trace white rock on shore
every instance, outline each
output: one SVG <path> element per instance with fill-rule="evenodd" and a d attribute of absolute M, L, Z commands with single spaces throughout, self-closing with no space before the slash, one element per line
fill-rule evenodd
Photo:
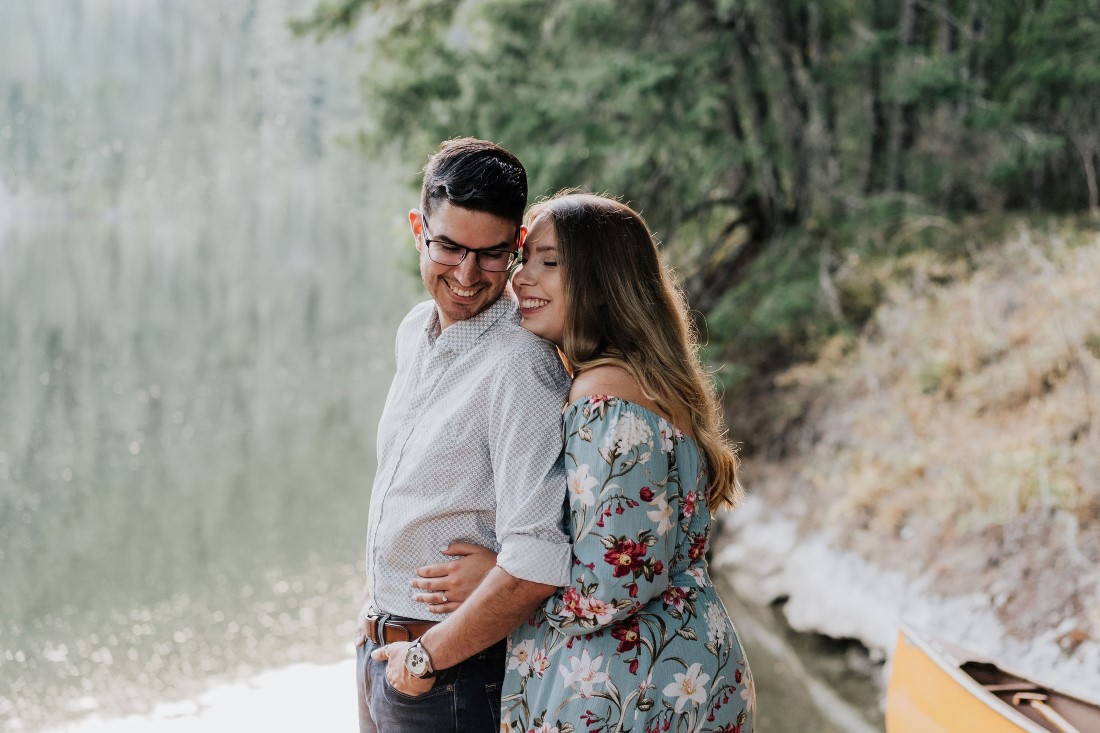
<path fill-rule="evenodd" d="M 927 577 L 908 578 L 899 572 L 884 570 L 853 553 L 833 549 L 824 535 L 818 533 L 800 536 L 796 523 L 779 515 L 757 497 L 751 497 L 735 512 L 725 516 L 722 533 L 716 540 L 715 570 L 728 579 L 741 598 L 764 606 L 785 597 L 784 612 L 793 629 L 835 637 L 858 639 L 874 657 L 890 660 L 901 620 L 990 658 L 1041 681 L 1088 698 L 1100 698 L 1100 644 L 1084 642 L 1068 655 L 1057 645 L 1058 629 L 1046 629 L 1028 641 L 1010 638 L 992 610 L 989 595 L 978 592 L 967 596 L 944 597 L 932 594 Z"/>

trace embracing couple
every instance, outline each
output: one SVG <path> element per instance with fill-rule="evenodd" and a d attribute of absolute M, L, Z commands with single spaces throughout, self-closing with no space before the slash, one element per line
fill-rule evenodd
<path fill-rule="evenodd" d="M 445 142 L 425 166 L 420 208 L 409 213 L 423 281 L 432 299 L 414 308 L 398 328 L 395 375 L 378 429 L 378 462 L 368 520 L 367 578 L 357 640 L 360 730 L 387 733 L 554 731 L 752 731 L 755 702 L 751 675 L 740 641 L 708 575 L 706 559 L 713 510 L 733 503 L 739 491 L 736 454 L 726 440 L 718 401 L 700 361 L 682 295 L 661 262 L 656 243 L 640 215 L 609 197 L 573 193 L 544 200 L 526 213 L 528 179 L 519 159 L 493 143 L 467 138 Z"/>

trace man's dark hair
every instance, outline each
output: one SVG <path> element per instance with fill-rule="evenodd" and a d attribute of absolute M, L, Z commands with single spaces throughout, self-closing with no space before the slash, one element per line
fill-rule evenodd
<path fill-rule="evenodd" d="M 517 228 L 521 225 L 528 194 L 527 176 L 524 167 L 514 155 L 494 143 L 469 137 L 446 140 L 429 159 L 424 169 L 421 197 L 421 209 L 428 218 L 436 204 L 445 200 L 455 206 L 487 213 L 514 222 Z"/>

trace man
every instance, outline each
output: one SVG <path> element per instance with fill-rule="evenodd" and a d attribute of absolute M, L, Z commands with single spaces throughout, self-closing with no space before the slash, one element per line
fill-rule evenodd
<path fill-rule="evenodd" d="M 509 269 L 527 231 L 521 224 L 527 196 L 526 171 L 515 157 L 493 143 L 467 138 L 444 142 L 425 167 L 420 209 L 409 213 L 423 280 L 432 300 L 415 307 L 402 322 L 397 335 L 397 370 L 378 429 L 378 466 L 371 497 L 367 543 L 367 581 L 357 643 L 361 732 L 498 731 L 500 694 L 505 665 L 504 637 L 569 577 L 570 547 L 561 526 L 566 485 L 561 460 L 560 410 L 568 391 L 568 378 L 554 348 L 521 327 L 514 299 L 505 295 Z M 476 543 L 498 551 L 497 564 L 459 609 L 441 622 L 412 597 L 410 582 L 418 567 L 437 562 L 440 549 L 453 540 Z"/>

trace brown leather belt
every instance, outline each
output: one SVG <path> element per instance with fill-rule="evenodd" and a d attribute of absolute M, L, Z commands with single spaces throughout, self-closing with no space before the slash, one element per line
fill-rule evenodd
<path fill-rule="evenodd" d="M 405 641 L 410 642 L 417 639 L 438 622 L 413 620 L 381 613 L 367 613 L 365 617 L 366 627 L 366 637 L 376 644 L 386 644 L 398 641 Z"/>

